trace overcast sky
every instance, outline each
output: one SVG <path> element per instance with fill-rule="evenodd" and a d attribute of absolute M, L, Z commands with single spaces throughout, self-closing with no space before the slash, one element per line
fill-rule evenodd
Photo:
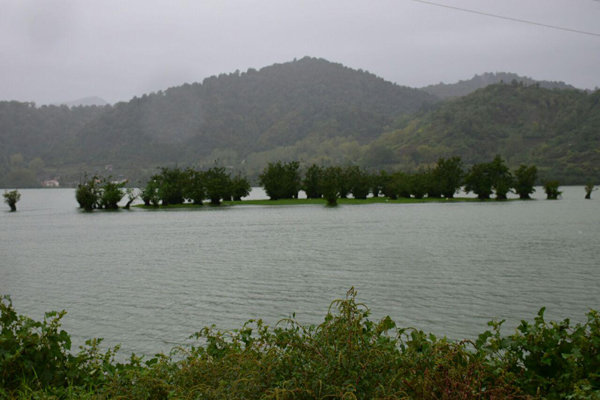
<path fill-rule="evenodd" d="M 539 79 L 564 81 L 580 88 L 600 87 L 600 36 L 580 34 L 468 13 L 409 0 L 191 0 L 187 1 L 167 0 L 0 0 L 0 100 L 34 101 L 38 104 L 68 101 L 88 96 L 98 96 L 112 103 L 188 82 L 201 81 L 208 76 L 270 65 L 308 56 L 319 57 L 354 68 L 366 70 L 398 84 L 417 87 L 440 82 L 455 82 L 483 72 L 513 72 Z M 430 0 L 442 4 L 600 34 L 600 0 Z"/>

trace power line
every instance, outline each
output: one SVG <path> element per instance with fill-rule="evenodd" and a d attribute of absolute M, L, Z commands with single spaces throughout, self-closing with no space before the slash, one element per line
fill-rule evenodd
<path fill-rule="evenodd" d="M 469 9 L 453 6 L 442 4 L 424 0 L 412 0 L 412 1 L 429 5 L 451 9 L 469 13 L 491 17 L 501 19 L 538 26 L 559 30 L 575 33 L 583 34 L 593 36 L 600 37 L 600 33 L 591 32 L 563 27 L 527 20 L 511 17 Z"/>

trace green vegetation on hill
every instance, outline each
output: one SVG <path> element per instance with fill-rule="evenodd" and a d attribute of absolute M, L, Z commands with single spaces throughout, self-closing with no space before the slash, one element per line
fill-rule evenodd
<path fill-rule="evenodd" d="M 34 103 L 25 103 L 13 101 L 0 101 L 0 187 L 37 187 L 43 179 L 53 178 L 59 174 L 65 162 L 69 159 L 68 154 L 74 150 L 72 142 L 77 134 L 89 123 L 104 113 L 107 108 L 94 106 L 88 107 L 45 106 L 36 107 Z"/>
<path fill-rule="evenodd" d="M 80 131 L 75 143 L 82 152 L 78 159 L 85 159 L 85 153 L 94 154 L 96 159 L 115 164 L 125 160 L 136 161 L 135 157 L 142 156 L 147 162 L 160 163 L 172 162 L 210 164 L 217 159 L 228 165 L 239 166 L 250 154 L 293 144 L 306 139 L 317 142 L 331 138 L 340 137 L 364 143 L 378 136 L 398 115 L 416 111 L 424 104 L 430 104 L 436 101 L 434 97 L 414 89 L 398 86 L 365 72 L 354 70 L 319 59 L 304 58 L 297 61 L 240 73 L 224 74 L 206 79 L 201 83 L 189 84 L 136 98 L 127 103 L 120 103 L 101 118 Z"/>
<path fill-rule="evenodd" d="M 238 330 L 222 331 L 212 327 L 204 328 L 190 337 L 197 341 L 189 347 L 174 349 L 171 355 L 159 354 L 147 360 L 132 354 L 127 363 L 114 362 L 116 349 L 100 350 L 101 339 L 92 339 L 77 353 L 71 351 L 71 336 L 61 328 L 61 319 L 66 313 L 47 313 L 43 321 L 35 321 L 17 314 L 7 296 L 0 300 L 0 393 L 1 398 L 93 399 L 116 398 L 139 399 L 190 398 L 287 399 L 595 399 L 600 395 L 600 315 L 595 311 L 588 312 L 586 323 L 572 325 L 568 319 L 558 322 L 545 321 L 543 307 L 532 322 L 522 321 L 515 333 L 508 336 L 501 335 L 501 322 L 489 322 L 490 328 L 473 341 L 467 340 L 456 342 L 415 329 L 399 327 L 388 317 L 372 322 L 367 306 L 357 301 L 355 289 L 351 289 L 345 298 L 333 301 L 321 325 L 303 326 L 290 317 L 270 327 L 260 320 L 251 320 Z"/>
<path fill-rule="evenodd" d="M 401 126 L 384 134 L 370 145 L 387 149 L 392 152 L 389 156 L 397 166 L 416 166 L 433 163 L 440 157 L 460 155 L 466 164 L 471 165 L 493 158 L 495 154 L 506 154 L 508 165 L 514 168 L 521 164 L 536 164 L 542 179 L 556 178 L 565 183 L 584 183 L 588 180 L 600 181 L 600 91 L 589 93 L 573 90 L 550 90 L 539 87 L 516 84 L 491 85 L 459 99 L 445 102 L 435 110 L 407 121 Z"/>
<path fill-rule="evenodd" d="M 207 78 L 201 83 L 186 84 L 110 106 L 98 107 L 35 106 L 30 103 L 0 102 L 0 187 L 37 186 L 42 180 L 57 177 L 63 185 L 76 185 L 84 171 L 100 175 L 109 173 L 119 179 L 127 179 L 134 185 L 140 184 L 156 173 L 157 166 L 207 168 L 217 160 L 233 172 L 242 171 L 256 182 L 264 165 L 270 162 L 299 160 L 303 165 L 340 165 L 353 164 L 373 170 L 390 169 L 415 170 L 426 167 L 440 157 L 461 156 L 466 165 L 482 162 L 498 154 L 506 154 L 509 167 L 514 168 L 521 164 L 537 164 L 541 178 L 551 176 L 565 183 L 585 183 L 598 180 L 600 115 L 599 92 L 591 93 L 570 89 L 544 89 L 543 85 L 495 84 L 458 99 L 442 102 L 436 97 L 423 91 L 393 84 L 364 71 L 351 69 L 325 60 L 306 57 L 296 61 Z"/>

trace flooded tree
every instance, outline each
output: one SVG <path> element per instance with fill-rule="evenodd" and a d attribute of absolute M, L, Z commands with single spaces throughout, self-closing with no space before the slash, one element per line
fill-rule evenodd
<path fill-rule="evenodd" d="M 259 176 L 259 182 L 269 197 L 273 200 L 298 198 L 298 193 L 301 188 L 301 178 L 299 172 L 299 162 L 295 161 L 283 163 L 280 161 L 273 163 L 269 163 L 262 173 Z"/>
<path fill-rule="evenodd" d="M 587 185 L 586 183 L 585 189 L 584 187 L 586 193 L 585 198 L 586 199 L 591 199 L 591 193 L 595 190 L 597 190 L 597 188 L 594 188 L 594 184 L 590 183 L 588 183 Z"/>
<path fill-rule="evenodd" d="M 324 169 L 322 177 L 322 186 L 323 196 L 326 200 L 328 206 L 337 206 L 337 201 L 340 196 L 340 169 L 336 167 L 328 167 Z"/>
<path fill-rule="evenodd" d="M 229 200 L 232 196 L 232 182 L 230 176 L 223 167 L 212 167 L 203 173 L 206 191 L 206 195 L 209 200 L 211 205 L 219 205 L 222 200 Z"/>
<path fill-rule="evenodd" d="M 242 197 L 245 197 L 249 195 L 251 190 L 251 186 L 250 183 L 246 177 L 241 176 L 241 174 L 239 174 L 232 178 L 231 179 L 231 196 L 234 201 L 241 201 Z"/>
<path fill-rule="evenodd" d="M 308 199 L 315 199 L 323 197 L 322 182 L 323 178 L 324 168 L 315 164 L 312 164 L 305 173 L 304 178 L 302 182 L 302 188 L 305 192 Z"/>
<path fill-rule="evenodd" d="M 100 191 L 98 183 L 99 179 L 95 176 L 79 184 L 76 190 L 76 199 L 80 207 L 86 211 L 92 211 L 93 209 L 98 207 L 98 203 L 100 194 Z"/>
<path fill-rule="evenodd" d="M 480 163 L 472 166 L 465 178 L 465 192 L 474 192 L 480 200 L 489 199 L 492 193 L 492 187 L 493 183 L 488 164 L 486 163 Z"/>
<path fill-rule="evenodd" d="M 537 169 L 534 165 L 530 166 L 522 165 L 515 171 L 515 192 L 519 195 L 520 199 L 531 199 L 530 195 L 535 191 L 534 185 L 537 178 Z"/>
<path fill-rule="evenodd" d="M 462 161 L 460 157 L 453 157 L 448 159 L 440 158 L 432 172 L 432 179 L 436 182 L 440 194 L 446 198 L 453 198 L 455 194 L 461 187 L 464 176 L 464 169 Z"/>
<path fill-rule="evenodd" d="M 119 182 L 115 181 L 111 181 L 110 177 L 106 178 L 101 178 L 97 176 L 93 176 L 92 178 L 79 184 L 76 190 L 76 199 L 80 207 L 86 211 L 91 211 L 94 209 L 118 209 L 118 203 L 124 196 L 124 188 L 126 181 Z"/>
<path fill-rule="evenodd" d="M 21 194 L 16 190 L 12 190 L 14 191 L 6 191 L 3 195 L 5 201 L 9 206 L 12 212 L 16 212 L 16 203 L 20 200 Z"/>
<path fill-rule="evenodd" d="M 555 200 L 556 199 L 563 193 L 557 189 L 559 189 L 559 182 L 555 180 L 552 181 L 548 181 L 544 184 L 544 188 L 545 192 L 547 195 L 547 199 Z"/>

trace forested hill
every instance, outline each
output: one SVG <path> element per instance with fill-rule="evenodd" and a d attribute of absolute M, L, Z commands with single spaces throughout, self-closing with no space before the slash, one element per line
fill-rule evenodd
<path fill-rule="evenodd" d="M 591 93 L 575 90 L 554 90 L 519 84 L 497 84 L 479 90 L 467 96 L 443 103 L 435 110 L 404 122 L 398 129 L 385 133 L 373 143 L 373 147 L 387 149 L 392 152 L 390 156 L 398 166 L 416 166 L 434 162 L 440 156 L 460 155 L 467 163 L 482 162 L 500 153 L 514 167 L 522 163 L 537 164 L 543 177 L 554 177 L 562 182 L 583 183 L 588 180 L 600 182 L 600 91 Z"/>
<path fill-rule="evenodd" d="M 65 156 L 72 148 L 72 144 L 79 133 L 84 129 L 86 125 L 98 118 L 106 111 L 106 107 L 89 106 L 85 107 L 49 106 L 36 107 L 34 103 L 28 103 L 12 101 L 2 101 L 0 105 L 0 187 L 34 187 L 39 186 L 42 179 L 47 179 L 54 176 L 59 168 L 64 165 Z"/>
<path fill-rule="evenodd" d="M 69 137 L 61 154 L 60 164 L 93 170 L 109 164 L 127 170 L 177 162 L 181 164 L 218 159 L 229 164 L 239 164 L 251 153 L 293 144 L 308 138 L 313 141 L 336 137 L 346 138 L 365 143 L 377 137 L 397 116 L 414 112 L 437 101 L 435 97 L 419 90 L 396 85 L 367 72 L 348 68 L 325 60 L 306 57 L 295 61 L 240 73 L 224 74 L 206 79 L 201 83 L 188 84 L 135 98 L 128 102 L 105 107 L 104 112 L 80 128 L 74 138 Z M 43 132 L 44 117 L 35 116 L 31 121 L 30 136 L 56 136 L 55 132 Z M 1 140 L 15 143 L 18 132 L 10 129 L 2 129 Z M 14 113 L 5 113 L 0 126 L 9 127 L 14 125 L 10 118 L 22 118 Z M 3 151 L 5 160 L 19 150 L 12 146 L 10 152 Z"/>
<path fill-rule="evenodd" d="M 320 59 L 304 58 L 297 61 L 208 78 L 201 83 L 188 84 L 135 98 L 130 101 L 101 107 L 34 106 L 30 103 L 0 102 L 0 187 L 38 186 L 42 180 L 57 177 L 63 185 L 75 185 L 85 173 L 111 175 L 116 178 L 129 178 L 133 183 L 144 182 L 159 166 L 188 165 L 203 168 L 218 163 L 256 177 L 268 162 L 298 160 L 305 165 L 312 163 L 345 165 L 353 162 L 372 169 L 414 169 L 436 161 L 438 157 L 460 156 L 468 163 L 486 161 L 501 153 L 512 168 L 520 163 L 536 163 L 544 176 L 561 179 L 561 183 L 581 183 L 600 178 L 600 113 L 599 94 L 567 89 L 546 89 L 538 85 L 500 84 L 489 86 L 457 99 L 442 101 L 420 90 L 399 86 L 367 73 Z"/>
<path fill-rule="evenodd" d="M 261 69 L 209 78 L 200 83 L 180 86 L 134 99 L 128 103 L 118 104 L 98 121 L 84 129 L 79 136 L 81 148 L 107 158 L 113 155 L 118 159 L 129 156 L 128 144 L 140 145 L 145 143 L 168 144 L 178 148 L 180 144 L 185 144 L 186 153 L 182 155 L 182 160 L 190 161 L 210 155 L 214 149 L 225 149 L 236 152 L 240 160 L 251 152 L 267 150 L 277 146 L 293 144 L 308 137 L 318 138 L 341 137 L 353 138 L 364 143 L 378 136 L 386 126 L 398 115 L 415 112 L 423 106 L 437 101 L 433 96 L 410 88 L 398 86 L 366 72 L 353 70 L 321 59 L 305 58 L 298 61 L 275 65 Z"/>
<path fill-rule="evenodd" d="M 420 88 L 430 94 L 436 96 L 441 99 L 445 99 L 464 96 L 489 85 L 501 83 L 509 84 L 513 82 L 522 83 L 525 85 L 538 85 L 541 87 L 551 89 L 575 89 L 574 87 L 563 82 L 545 81 L 538 81 L 528 77 L 524 77 L 513 73 L 500 72 L 492 73 L 487 72 L 480 75 L 476 75 L 472 78 L 468 80 L 462 80 L 458 82 L 450 84 L 441 83 Z"/>

